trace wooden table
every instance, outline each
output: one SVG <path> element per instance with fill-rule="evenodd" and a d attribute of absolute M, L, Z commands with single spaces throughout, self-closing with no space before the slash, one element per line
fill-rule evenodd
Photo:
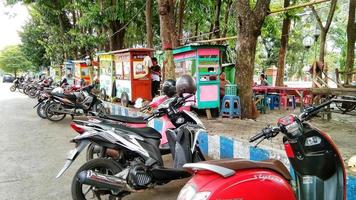
<path fill-rule="evenodd" d="M 294 95 L 298 98 L 300 99 L 301 105 L 301 110 L 303 109 L 304 105 L 304 96 L 311 94 L 310 89 L 311 88 L 293 88 L 289 87 L 271 86 L 256 86 L 254 87 L 253 88 L 253 92 L 256 93 L 261 93 L 265 94 L 272 93 L 277 93 L 281 94 Z"/>

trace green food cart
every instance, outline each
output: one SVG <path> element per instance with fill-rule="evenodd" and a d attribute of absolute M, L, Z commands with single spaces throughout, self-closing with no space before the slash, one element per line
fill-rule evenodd
<path fill-rule="evenodd" d="M 188 74 L 195 78 L 197 89 L 196 97 L 197 103 L 197 109 L 203 109 L 220 108 L 220 81 L 219 76 L 221 68 L 221 61 L 222 53 L 225 49 L 225 46 L 221 45 L 186 45 L 173 50 L 175 64 L 176 68 L 175 72 L 177 78 L 184 74 Z"/>

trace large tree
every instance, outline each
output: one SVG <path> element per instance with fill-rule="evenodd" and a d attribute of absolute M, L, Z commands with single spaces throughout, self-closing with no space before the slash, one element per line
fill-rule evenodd
<path fill-rule="evenodd" d="M 14 45 L 16 46 L 9 46 L 4 48 L 0 53 L 0 68 L 4 71 L 9 73 L 13 73 L 16 77 L 17 76 L 19 72 L 25 72 L 31 69 L 32 68 L 32 64 L 31 63 L 25 56 L 21 50 L 20 46 Z"/>
<path fill-rule="evenodd" d="M 321 32 L 320 35 L 320 44 L 319 61 L 324 64 L 324 60 L 326 48 L 325 49 L 326 43 L 326 37 L 330 27 L 335 11 L 336 7 L 337 0 L 331 0 L 330 7 L 326 22 L 325 21 L 325 26 L 323 23 L 319 15 L 314 7 L 315 6 L 311 6 L 312 11 L 317 21 Z"/>
<path fill-rule="evenodd" d="M 253 79 L 254 65 L 256 49 L 257 39 L 260 35 L 262 26 L 265 18 L 269 12 L 269 8 L 270 0 L 258 0 L 253 6 L 249 0 L 237 0 L 237 28 L 238 32 L 237 47 L 237 56 L 236 77 L 236 81 L 239 86 L 239 93 L 241 100 L 242 118 L 252 118 L 252 89 Z"/>
<path fill-rule="evenodd" d="M 165 79 L 174 79 L 175 77 L 175 67 L 173 59 L 173 53 L 172 49 L 174 48 L 175 38 L 173 33 L 171 32 L 175 32 L 174 15 L 174 10 L 175 6 L 173 0 L 160 0 L 158 1 L 158 5 L 160 20 L 160 33 L 162 45 L 162 50 L 163 48 L 165 56 L 164 65 L 164 75 Z"/>
<path fill-rule="evenodd" d="M 285 84 L 283 83 L 285 70 L 284 71 L 285 66 L 285 62 L 287 50 L 288 42 L 289 38 L 289 34 L 291 22 L 291 18 L 288 12 L 286 14 L 285 12 L 285 17 L 283 19 L 282 30 L 280 42 L 281 46 L 280 47 L 278 59 L 278 65 L 276 81 L 276 86 L 282 86 Z M 290 4 L 290 0 L 284 0 L 284 6 L 285 8 L 289 6 Z"/>
<path fill-rule="evenodd" d="M 147 47 L 151 48 L 155 47 L 153 45 L 153 38 L 152 21 L 152 4 L 153 4 L 152 0 L 146 0 L 146 9 L 145 13 L 146 23 L 146 33 L 147 43 Z"/>
<path fill-rule="evenodd" d="M 349 7 L 349 15 L 347 27 L 347 54 L 345 70 L 346 74 L 346 79 L 345 83 L 348 84 L 352 81 L 352 77 L 351 72 L 352 72 L 354 67 L 355 53 L 356 30 L 356 21 L 355 16 L 356 4 L 356 0 L 350 0 Z"/>

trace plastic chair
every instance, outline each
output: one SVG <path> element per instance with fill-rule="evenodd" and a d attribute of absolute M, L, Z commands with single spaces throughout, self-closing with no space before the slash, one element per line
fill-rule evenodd
<path fill-rule="evenodd" d="M 277 94 L 269 94 L 267 95 L 266 96 L 266 102 L 267 106 L 270 110 L 279 109 L 280 109 L 280 96 Z"/>
<path fill-rule="evenodd" d="M 257 110 L 261 111 L 259 112 L 265 114 L 266 114 L 266 111 L 267 107 L 265 95 L 261 95 L 262 94 L 258 95 L 254 95 L 254 100 Z"/>
<path fill-rule="evenodd" d="M 290 108 L 294 110 L 296 107 L 296 99 L 294 95 L 289 95 L 283 94 L 282 96 L 281 94 L 280 103 L 281 107 L 285 110 L 289 110 Z"/>
<path fill-rule="evenodd" d="M 241 111 L 240 100 L 239 96 L 231 95 L 225 95 L 223 98 L 221 108 L 221 116 L 224 117 L 231 117 L 229 118 L 241 117 Z"/>

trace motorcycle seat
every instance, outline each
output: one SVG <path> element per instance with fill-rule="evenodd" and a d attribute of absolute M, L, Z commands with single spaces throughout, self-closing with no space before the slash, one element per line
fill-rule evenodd
<path fill-rule="evenodd" d="M 112 126 L 116 129 L 120 131 L 127 132 L 131 132 L 141 136 L 145 138 L 159 139 L 163 138 L 162 137 L 161 133 L 156 130 L 155 129 L 150 127 L 136 128 L 132 128 L 124 125 L 118 124 L 112 124 Z"/>
<path fill-rule="evenodd" d="M 76 95 L 72 94 L 68 94 L 58 93 L 52 93 L 53 96 L 55 96 L 63 98 L 68 98 L 70 100 L 76 100 L 77 99 Z"/>
<path fill-rule="evenodd" d="M 253 169 L 260 168 L 273 170 L 281 175 L 287 180 L 291 180 L 291 176 L 288 170 L 281 161 L 272 159 L 261 161 L 252 161 L 244 159 L 224 159 L 222 160 L 212 160 L 201 162 L 207 164 L 214 165 L 230 169 L 235 171 L 249 169 Z"/>
<path fill-rule="evenodd" d="M 147 122 L 148 121 L 143 119 L 145 118 L 141 117 L 131 117 L 119 115 L 108 115 L 103 117 L 104 118 L 116 121 L 131 123 L 140 124 L 146 124 Z"/>

